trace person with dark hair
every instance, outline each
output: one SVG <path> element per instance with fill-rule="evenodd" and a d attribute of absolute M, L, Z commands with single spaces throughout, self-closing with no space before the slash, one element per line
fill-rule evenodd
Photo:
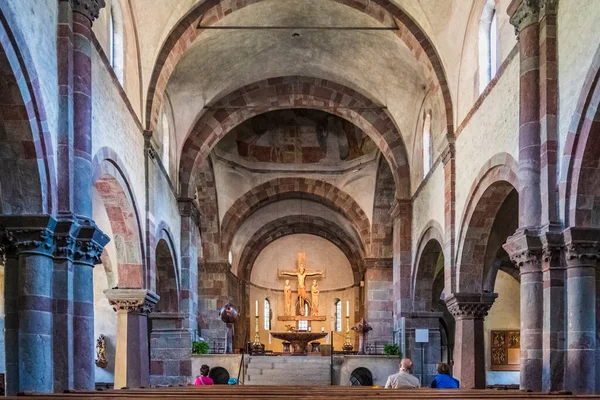
<path fill-rule="evenodd" d="M 460 384 L 458 380 L 454 378 L 450 375 L 450 366 L 446 363 L 437 363 L 437 370 L 438 374 L 435 378 L 431 383 L 431 388 L 450 389 L 458 389 Z"/>
<path fill-rule="evenodd" d="M 202 365 L 200 369 L 200 373 L 201 375 L 197 377 L 194 384 L 198 386 L 209 385 L 213 385 L 214 383 L 212 379 L 208 376 L 210 369 L 208 365 Z"/>

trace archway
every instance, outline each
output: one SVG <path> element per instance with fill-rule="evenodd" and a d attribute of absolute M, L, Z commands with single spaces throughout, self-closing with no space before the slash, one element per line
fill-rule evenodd
<path fill-rule="evenodd" d="M 353 370 L 350 376 L 350 381 L 353 386 L 373 386 L 373 379 L 371 371 L 368 368 L 360 367 Z"/>
<path fill-rule="evenodd" d="M 170 245 L 165 239 L 160 239 L 156 247 L 156 270 L 157 268 L 156 283 L 157 293 L 160 297 L 155 310 L 157 312 L 169 312 L 173 313 L 179 311 L 179 294 L 178 275 Z"/>

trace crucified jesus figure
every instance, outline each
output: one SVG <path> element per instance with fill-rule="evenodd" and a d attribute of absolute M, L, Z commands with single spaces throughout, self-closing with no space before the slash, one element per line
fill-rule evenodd
<path fill-rule="evenodd" d="M 278 275 L 281 277 L 293 276 L 297 277 L 298 281 L 298 299 L 300 311 L 301 315 L 304 315 L 306 309 L 305 304 L 310 303 L 307 296 L 305 283 L 306 277 L 313 276 L 317 276 L 324 277 L 324 271 L 307 271 L 305 267 L 305 253 L 298 253 L 297 271 L 286 271 L 278 270 Z"/>

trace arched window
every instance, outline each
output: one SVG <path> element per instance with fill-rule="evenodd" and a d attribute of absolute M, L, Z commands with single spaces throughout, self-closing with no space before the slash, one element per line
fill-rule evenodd
<path fill-rule="evenodd" d="M 495 9 L 494 0 L 486 0 L 482 13 L 480 21 L 479 36 L 479 84 L 480 94 L 485 89 L 488 84 L 494 77 L 497 71 L 497 13 Z"/>
<path fill-rule="evenodd" d="M 268 299 L 264 299 L 264 329 L 266 330 L 270 330 L 271 328 L 271 323 L 270 312 L 271 308 L 270 307 L 270 303 Z"/>
<path fill-rule="evenodd" d="M 124 64 L 123 41 L 123 27 L 121 10 L 119 6 L 118 0 L 112 0 L 110 10 L 108 25 L 108 53 L 107 55 L 111 66 L 121 85 L 123 85 L 123 68 Z"/>
<path fill-rule="evenodd" d="M 161 120 L 162 140 L 162 158 L 163 164 L 168 174 L 170 171 L 169 167 L 170 157 L 170 130 L 169 121 L 165 111 L 163 112 Z"/>
<path fill-rule="evenodd" d="M 431 113 L 428 111 L 424 118 L 423 125 L 423 158 L 424 176 L 426 176 L 430 170 L 432 165 L 432 151 L 431 128 Z"/>
<path fill-rule="evenodd" d="M 342 330 L 342 305 L 341 300 L 337 299 L 336 298 L 335 305 L 335 331 L 337 332 L 341 332 Z"/>

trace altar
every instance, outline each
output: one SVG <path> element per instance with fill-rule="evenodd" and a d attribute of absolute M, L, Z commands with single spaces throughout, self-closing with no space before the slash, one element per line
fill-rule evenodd
<path fill-rule="evenodd" d="M 252 274 L 250 288 L 251 313 L 249 341 L 255 354 L 267 353 L 304 355 L 311 350 L 310 342 L 318 342 L 314 345 L 317 350 L 320 344 L 329 344 L 331 340 L 331 331 L 340 336 L 335 343 L 335 350 L 342 350 L 346 328 L 346 316 L 354 313 L 354 303 L 358 296 L 359 287 L 354 281 L 351 267 L 343 254 L 338 258 L 331 256 L 338 248 L 327 251 L 317 251 L 310 259 L 310 264 L 317 267 L 309 267 L 306 253 L 300 251 L 293 253 L 294 247 L 278 243 L 275 249 L 276 254 L 266 251 L 265 259 L 257 258 Z M 291 346 L 292 352 L 287 351 Z"/>

